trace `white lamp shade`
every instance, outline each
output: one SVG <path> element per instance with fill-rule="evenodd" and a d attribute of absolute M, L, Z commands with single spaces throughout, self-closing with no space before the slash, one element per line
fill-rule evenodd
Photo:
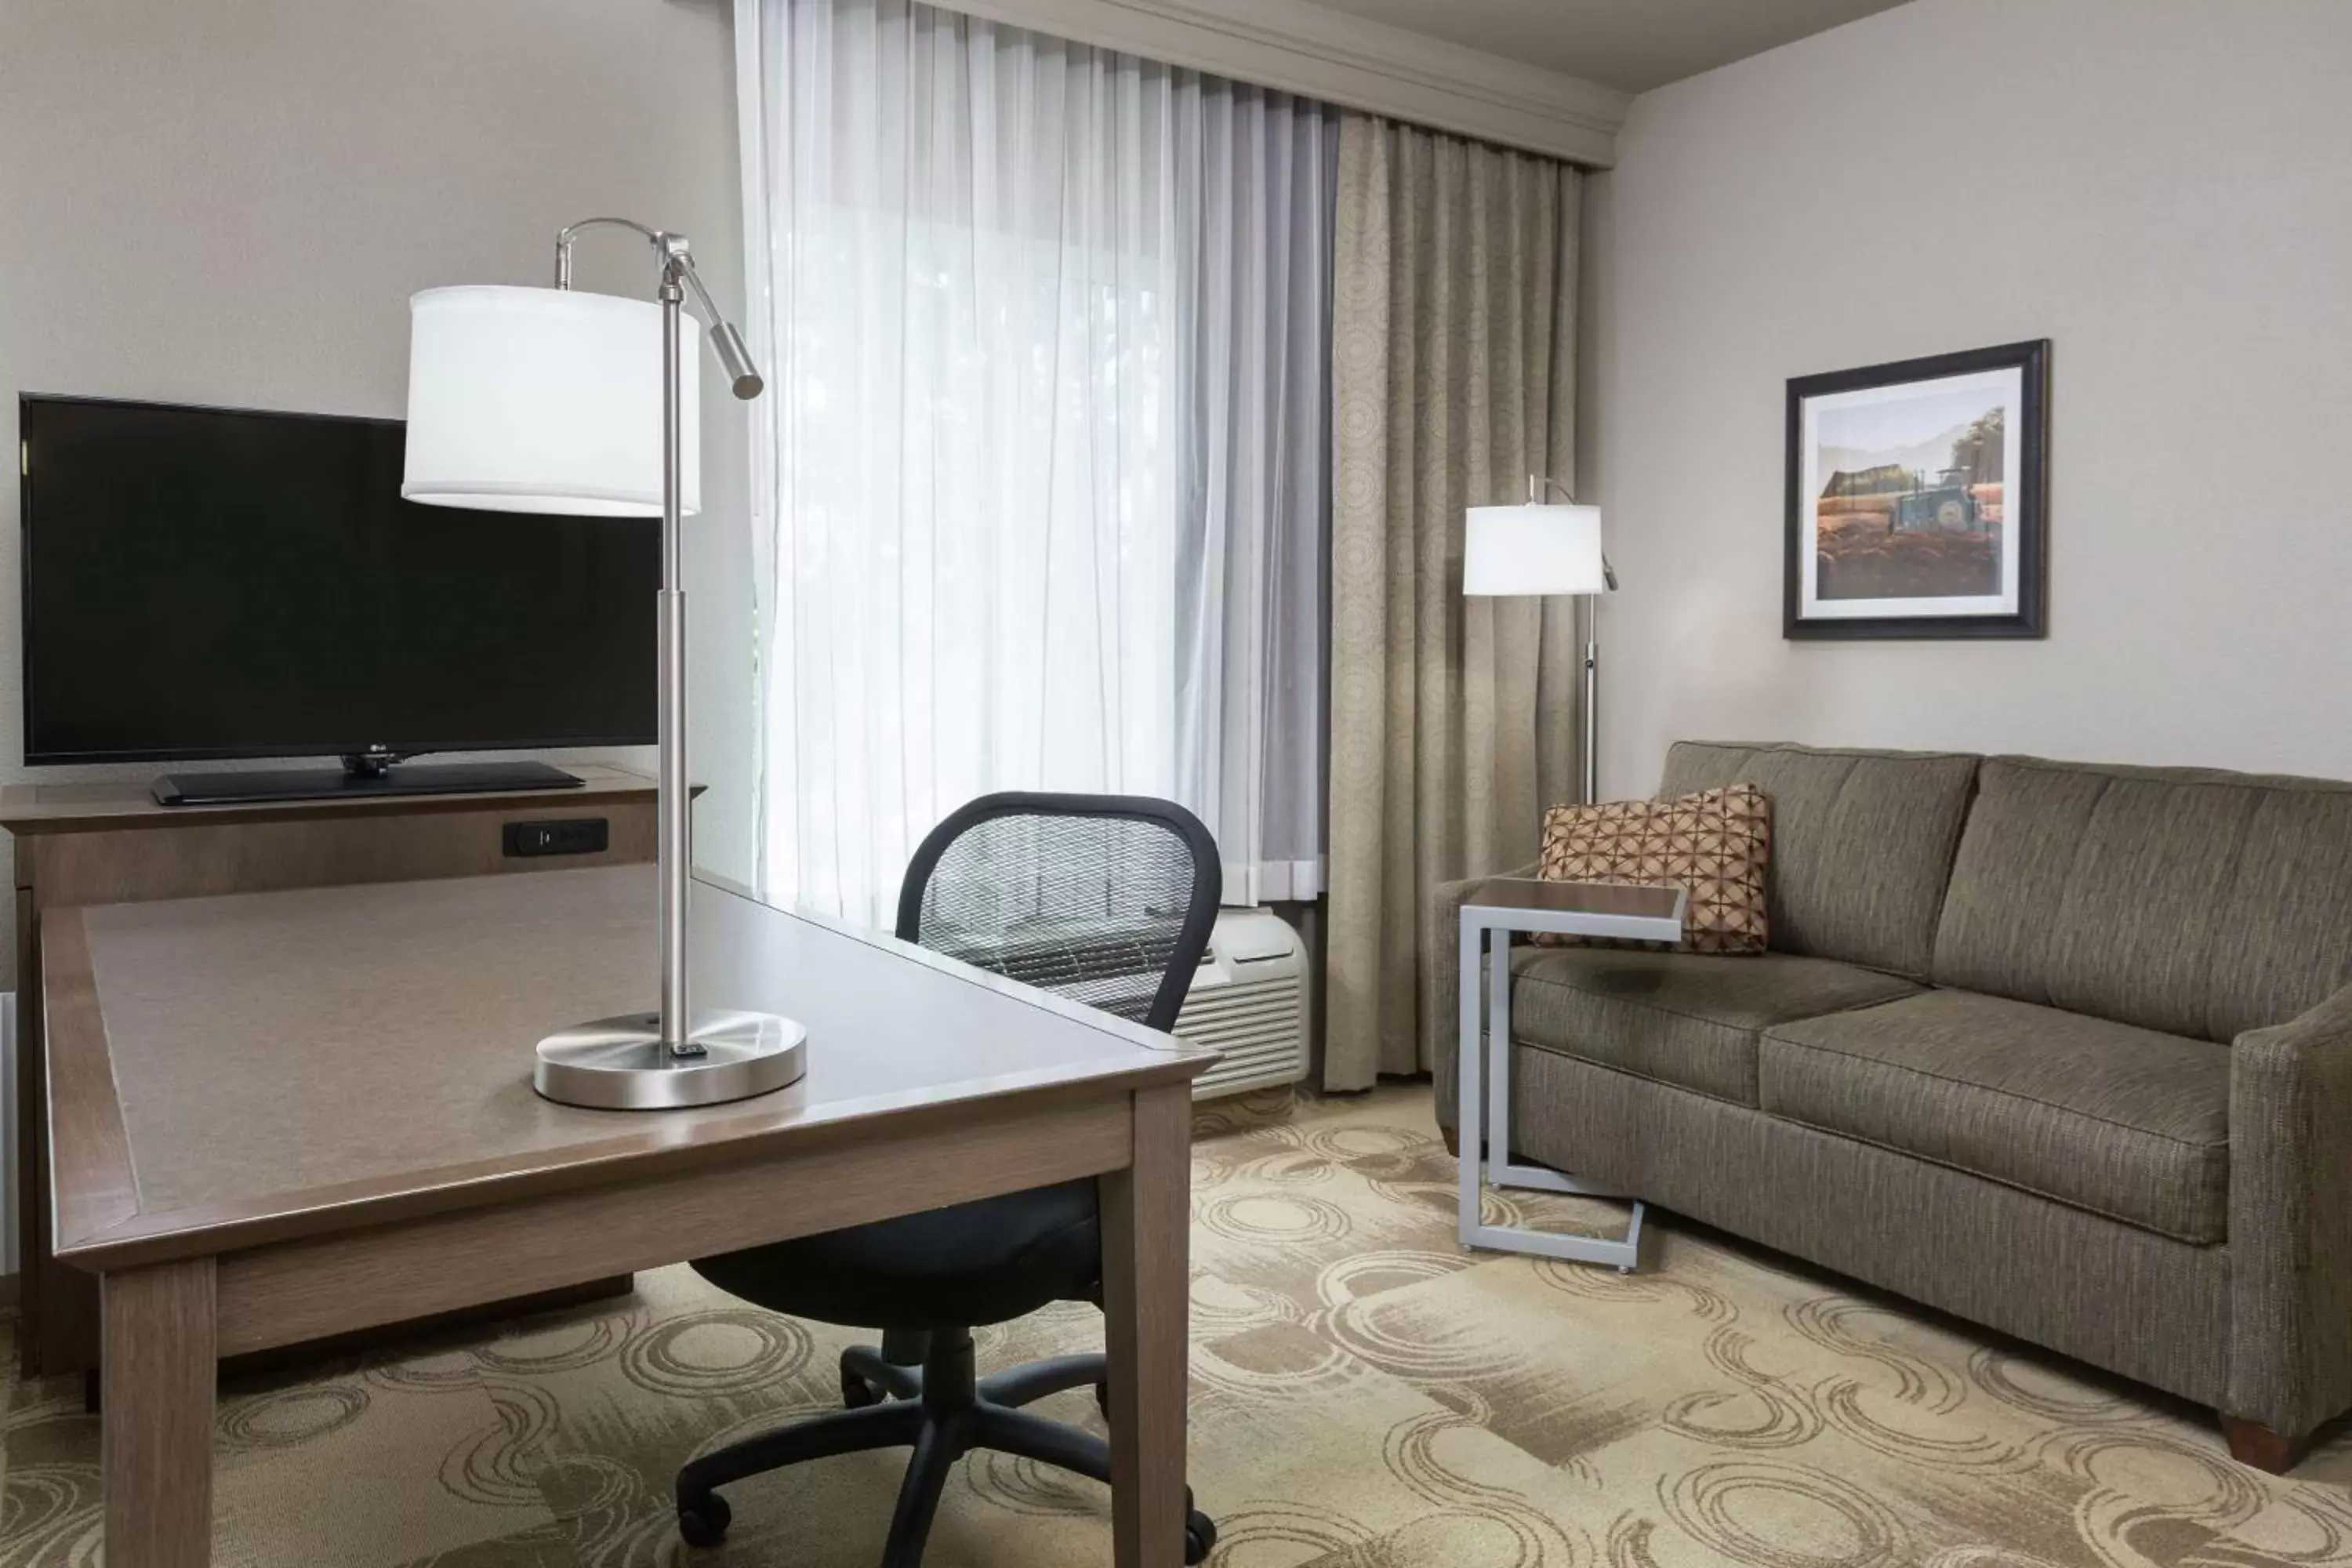
<path fill-rule="evenodd" d="M 1602 552 L 1601 510 L 1589 505 L 1525 505 L 1471 508 L 1467 510 L 1463 593 L 1474 596 L 1587 595 L 1602 593 L 1607 587 Z"/>
<path fill-rule="evenodd" d="M 664 425 L 660 307 L 651 302 L 574 290 L 502 286 L 465 286 L 425 290 L 413 297 L 404 497 L 428 505 L 541 513 L 657 518 L 662 513 Z M 699 510 L 698 383 L 692 333 L 680 332 L 681 511 Z"/>

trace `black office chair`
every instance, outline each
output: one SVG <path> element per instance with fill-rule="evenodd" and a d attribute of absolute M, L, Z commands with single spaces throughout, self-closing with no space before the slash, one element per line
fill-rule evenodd
<path fill-rule="evenodd" d="M 970 1329 L 1019 1318 L 1059 1300 L 1100 1301 L 1101 1258 L 1096 1181 L 1086 1179 L 696 1261 L 695 1269 L 726 1290 L 775 1311 L 836 1324 L 882 1329 L 883 1347 L 854 1346 L 841 1359 L 845 1408 L 731 1445 L 685 1465 L 675 1482 L 680 1535 L 692 1546 L 718 1544 L 731 1515 L 716 1488 L 751 1475 L 826 1456 L 910 1444 L 915 1451 L 898 1495 L 882 1568 L 917 1568 L 943 1488 L 955 1462 L 971 1448 L 992 1448 L 1109 1482 L 1111 1456 L 1106 1440 L 1019 1408 L 1055 1392 L 1090 1385 L 1106 1403 L 1107 1360 L 1099 1354 L 1059 1358 L 977 1377 Z M 896 931 L 901 938 L 1164 1031 L 1172 1026 L 1211 935 L 1222 889 L 1219 857 L 1209 831 L 1181 806 L 1144 798 L 1015 793 L 988 795 L 956 811 L 924 840 L 904 879 Z M 1216 1538 L 1212 1521 L 1189 1507 L 1184 1562 L 1202 1563 Z"/>

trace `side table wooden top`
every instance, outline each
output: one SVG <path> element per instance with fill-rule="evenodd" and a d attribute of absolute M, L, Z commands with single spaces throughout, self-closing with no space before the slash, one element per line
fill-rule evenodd
<path fill-rule="evenodd" d="M 1463 900 L 1465 907 L 1557 915 L 1579 915 L 1682 921 L 1688 893 L 1675 884 L 1621 884 L 1495 877 L 1476 885 Z"/>

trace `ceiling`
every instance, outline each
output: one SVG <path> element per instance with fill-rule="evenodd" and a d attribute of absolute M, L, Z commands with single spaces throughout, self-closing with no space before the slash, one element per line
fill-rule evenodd
<path fill-rule="evenodd" d="M 1629 92 L 1638 92 L 1705 71 L 1876 12 L 1891 9 L 1903 0 L 1317 0 L 1330 9 L 1528 63 Z"/>

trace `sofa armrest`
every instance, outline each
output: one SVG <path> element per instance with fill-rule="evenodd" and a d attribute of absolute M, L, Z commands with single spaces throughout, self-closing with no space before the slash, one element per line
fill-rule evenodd
<path fill-rule="evenodd" d="M 2352 1405 L 2352 986 L 2287 1023 L 2242 1034 L 2233 1044 L 2231 1075 L 2229 1244 L 2233 1310 L 2228 1415 L 2249 1417 L 2286 1436 L 2301 1436 Z"/>
<path fill-rule="evenodd" d="M 1442 884 L 1433 891 L 1425 952 L 1433 967 L 1423 986 L 1423 1030 L 1431 1044 L 1435 1091 L 1435 1115 L 1441 1127 L 1452 1129 L 1456 1121 L 1456 1073 L 1460 1012 L 1459 912 L 1472 889 L 1493 877 L 1476 877 Z M 1511 878 L 1533 878 L 1539 868 L 1531 865 L 1492 875 Z"/>

